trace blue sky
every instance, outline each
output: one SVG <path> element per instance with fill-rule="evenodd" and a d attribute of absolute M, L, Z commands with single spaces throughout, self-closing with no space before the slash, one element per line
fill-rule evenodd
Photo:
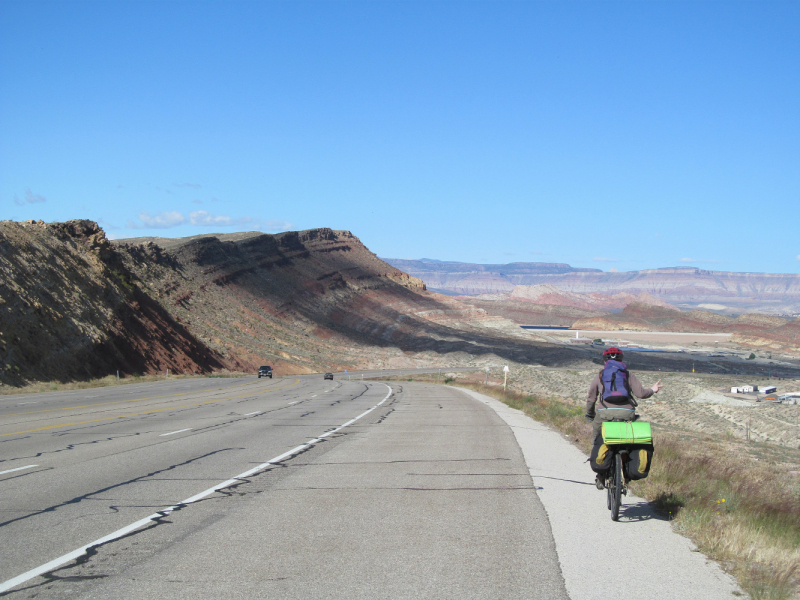
<path fill-rule="evenodd" d="M 16 2 L 0 1 L 0 219 L 58 221 L 84 217 L 99 221 L 112 238 L 155 235 L 169 237 L 258 229 L 265 232 L 322 227 L 352 230 L 379 256 L 485 262 L 566 262 L 575 266 L 625 270 L 685 265 L 717 270 L 800 272 L 800 8 L 799 2 L 142 2 Z"/>

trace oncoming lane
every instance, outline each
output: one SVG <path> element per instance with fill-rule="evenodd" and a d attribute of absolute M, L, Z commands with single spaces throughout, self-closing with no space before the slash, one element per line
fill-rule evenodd
<path fill-rule="evenodd" d="M 4 511 L 0 528 L 7 543 L 0 547 L 0 580 L 6 581 L 97 539 L 164 508 L 178 505 L 217 484 L 323 435 L 375 405 L 388 391 L 384 384 L 327 382 L 291 378 L 228 389 L 223 394 L 201 389 L 195 396 L 183 394 L 179 399 L 157 399 L 166 406 L 152 406 L 135 414 L 99 414 L 110 410 L 124 412 L 128 405 L 98 406 L 90 422 L 65 426 L 60 415 L 54 428 L 2 437 L 4 465 L 35 466 L 23 472 L 0 475 Z M 0 431 L 6 433 L 15 426 L 0 418 Z"/>

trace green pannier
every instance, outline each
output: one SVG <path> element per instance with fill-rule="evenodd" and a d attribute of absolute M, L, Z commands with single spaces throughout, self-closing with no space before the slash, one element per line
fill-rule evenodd
<path fill-rule="evenodd" d="M 646 422 L 602 422 L 602 436 L 605 444 L 652 444 L 651 424 Z"/>

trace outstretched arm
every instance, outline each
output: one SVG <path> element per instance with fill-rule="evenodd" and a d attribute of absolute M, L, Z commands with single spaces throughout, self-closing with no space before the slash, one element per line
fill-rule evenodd
<path fill-rule="evenodd" d="M 644 388 L 641 383 L 635 375 L 631 373 L 629 376 L 629 385 L 634 396 L 641 399 L 645 399 L 651 397 L 653 394 L 657 393 L 662 386 L 660 380 L 651 388 Z"/>

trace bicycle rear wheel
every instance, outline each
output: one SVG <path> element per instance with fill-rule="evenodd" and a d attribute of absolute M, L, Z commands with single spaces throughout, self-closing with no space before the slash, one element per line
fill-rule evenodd
<path fill-rule="evenodd" d="M 613 521 L 618 521 L 619 513 L 620 508 L 623 482 L 622 463 L 622 457 L 620 453 L 615 453 L 615 463 L 613 467 L 614 476 L 613 485 L 609 487 L 611 517 Z"/>

